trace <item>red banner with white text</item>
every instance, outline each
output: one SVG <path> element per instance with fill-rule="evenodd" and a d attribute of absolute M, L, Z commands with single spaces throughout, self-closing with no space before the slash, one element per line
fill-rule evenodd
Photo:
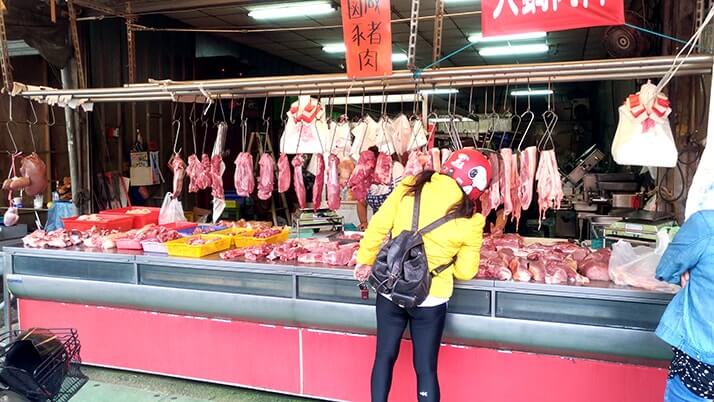
<path fill-rule="evenodd" d="M 343 31 L 346 53 L 347 74 L 349 78 L 355 78 L 385 76 L 392 74 L 392 46 L 391 23 L 391 11 L 390 0 L 341 0 Z"/>
<path fill-rule="evenodd" d="M 530 32 L 547 32 L 599 26 L 621 25 L 625 23 L 623 0 L 482 0 L 482 32 L 484 37 L 515 34 Z"/>

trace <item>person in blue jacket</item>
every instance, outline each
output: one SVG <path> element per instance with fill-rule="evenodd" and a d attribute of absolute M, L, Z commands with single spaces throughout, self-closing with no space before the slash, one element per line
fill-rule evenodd
<path fill-rule="evenodd" d="M 664 397 L 665 402 L 684 401 L 711 401 L 714 397 L 714 210 L 705 210 L 693 214 L 683 225 L 664 253 L 657 268 L 656 275 L 659 280 L 677 284 L 681 284 L 682 288 L 674 297 L 665 311 L 656 330 L 657 335 L 672 347 L 674 356 L 670 364 L 668 380 Z"/>

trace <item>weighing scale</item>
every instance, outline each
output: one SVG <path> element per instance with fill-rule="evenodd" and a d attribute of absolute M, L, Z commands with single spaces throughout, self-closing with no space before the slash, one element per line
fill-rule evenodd
<path fill-rule="evenodd" d="M 337 214 L 334 210 L 326 209 L 319 209 L 316 211 L 312 209 L 300 209 L 296 211 L 293 221 L 296 233 L 301 236 L 303 230 L 309 230 L 311 235 L 315 232 L 322 230 L 341 232 L 343 229 L 343 216 Z"/>
<path fill-rule="evenodd" d="M 608 245 L 619 240 L 625 240 L 632 243 L 645 245 L 654 247 L 657 240 L 657 232 L 662 229 L 666 230 L 671 238 L 675 235 L 679 228 L 671 213 L 651 212 L 638 210 L 625 216 L 622 221 L 612 223 L 604 229 L 605 240 Z"/>

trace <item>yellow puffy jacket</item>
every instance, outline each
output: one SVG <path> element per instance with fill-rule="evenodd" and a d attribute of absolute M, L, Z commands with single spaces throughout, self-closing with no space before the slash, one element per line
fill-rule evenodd
<path fill-rule="evenodd" d="M 432 279 L 430 295 L 439 298 L 449 298 L 453 292 L 453 279 L 464 280 L 472 280 L 478 271 L 485 218 L 480 214 L 476 214 L 472 217 L 452 220 L 424 235 L 424 246 L 430 270 L 450 262 L 455 255 L 457 261 L 450 267 Z M 372 218 L 361 242 L 357 257 L 357 263 L 367 265 L 373 265 L 377 255 L 386 237 L 391 233 L 395 237 L 400 233 L 411 229 L 414 200 L 414 196 L 405 196 L 409 184 L 414 183 L 414 177 L 408 177 L 396 188 Z M 420 229 L 446 215 L 452 206 L 462 198 L 463 192 L 455 181 L 447 176 L 435 172 L 430 182 L 426 182 L 422 190 L 419 225 Z"/>

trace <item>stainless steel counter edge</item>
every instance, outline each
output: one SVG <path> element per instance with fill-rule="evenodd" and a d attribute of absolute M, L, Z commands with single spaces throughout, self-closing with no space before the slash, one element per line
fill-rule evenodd
<path fill-rule="evenodd" d="M 8 288 L 18 297 L 131 308 L 181 314 L 193 314 L 215 318 L 231 318 L 250 321 L 311 328 L 373 334 L 376 325 L 373 306 L 283 298 L 139 285 L 20 275 L 7 275 Z M 576 357 L 597 355 L 599 359 L 611 359 L 617 361 L 632 359 L 657 365 L 662 363 L 656 361 L 670 358 L 669 349 L 651 332 L 581 325 L 486 317 L 449 313 L 445 337 L 450 343 L 528 351 L 538 351 L 555 354 L 565 354 Z"/>
<path fill-rule="evenodd" d="M 87 251 L 80 249 L 61 250 L 45 249 L 34 249 L 18 247 L 7 247 L 3 250 L 7 255 L 20 256 L 30 256 L 72 259 L 121 262 L 182 268 L 203 268 L 215 271 L 247 272 L 309 276 L 337 279 L 352 279 L 352 271 L 348 269 L 313 265 L 299 265 L 276 262 L 260 262 L 224 261 L 214 255 L 199 259 L 174 257 L 162 255 L 145 255 L 139 252 L 112 251 L 108 252 L 94 251 Z M 588 285 L 580 286 L 563 285 L 485 280 L 455 281 L 455 287 L 465 289 L 513 291 L 521 293 L 594 298 L 611 300 L 634 301 L 641 301 L 666 305 L 674 295 L 671 294 L 617 286 L 607 282 L 594 282 Z"/>

